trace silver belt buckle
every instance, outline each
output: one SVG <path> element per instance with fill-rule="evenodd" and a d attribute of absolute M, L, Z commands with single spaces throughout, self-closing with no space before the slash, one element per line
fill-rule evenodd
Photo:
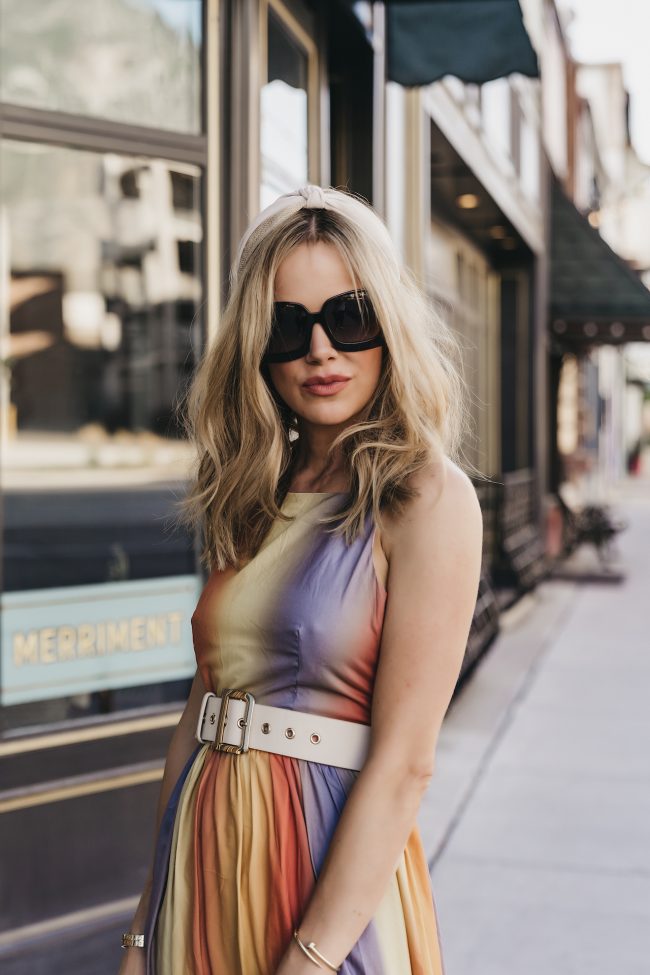
<path fill-rule="evenodd" d="M 227 752 L 233 754 L 240 754 L 249 750 L 249 742 L 251 726 L 251 717 L 255 701 L 254 695 L 247 691 L 236 689 L 226 689 L 221 697 L 220 709 L 218 717 L 215 741 L 210 746 L 212 750 Z M 243 717 L 238 719 L 238 725 L 242 732 L 240 745 L 224 742 L 223 736 L 228 714 L 228 704 L 231 698 L 246 701 L 246 706 Z"/>

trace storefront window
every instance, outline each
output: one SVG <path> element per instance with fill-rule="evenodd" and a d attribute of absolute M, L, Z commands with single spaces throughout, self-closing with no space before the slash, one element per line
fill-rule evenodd
<path fill-rule="evenodd" d="M 41 0 L 0 0 L 0 100 L 18 105 L 84 115 L 187 133 L 199 133 L 201 126 L 200 66 L 202 35 L 202 0 L 104 0 L 92 3 L 45 3 Z"/>
<path fill-rule="evenodd" d="M 201 169 L 192 165 L 5 140 L 0 149 L 0 256 L 1 457 L 0 480 L 4 506 L 1 687 L 5 721 L 17 723 L 103 711 L 137 702 L 165 700 L 165 686 L 194 672 L 189 621 L 199 585 L 192 539 L 173 525 L 174 503 L 182 493 L 192 455 L 175 410 L 194 369 L 201 346 Z M 48 699 L 48 708 L 27 705 Z"/>
<path fill-rule="evenodd" d="M 268 18 L 268 79 L 261 92 L 261 145 L 262 177 L 260 202 L 262 209 L 281 194 L 308 182 L 309 164 L 308 125 L 308 53 L 277 15 L 269 7 Z"/>

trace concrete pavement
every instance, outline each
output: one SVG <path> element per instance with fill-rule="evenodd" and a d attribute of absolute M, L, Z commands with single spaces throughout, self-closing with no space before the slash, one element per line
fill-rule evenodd
<path fill-rule="evenodd" d="M 610 498 L 616 512 L 631 522 L 618 544 L 626 579 L 622 584 L 547 580 L 505 615 L 501 634 L 451 707 L 441 730 L 434 776 L 418 817 L 430 862 L 446 975 L 650 975 L 650 586 L 650 481 L 623 482 Z"/>

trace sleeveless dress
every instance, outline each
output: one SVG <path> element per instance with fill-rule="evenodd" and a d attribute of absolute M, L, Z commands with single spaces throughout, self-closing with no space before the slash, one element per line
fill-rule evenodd
<path fill-rule="evenodd" d="M 145 930 L 146 975 L 273 975 L 302 918 L 347 797 L 360 772 L 253 749 L 236 756 L 197 742 L 171 793 L 156 840 L 152 887 Z M 255 556 L 241 568 L 212 572 L 192 615 L 193 646 L 206 689 L 220 694 L 227 688 L 249 689 L 261 703 L 370 724 L 372 695 L 387 594 L 373 555 L 376 533 L 370 511 L 363 532 L 351 545 L 316 522 L 343 501 L 343 492 L 288 493 L 281 509 L 295 518 L 289 523 L 277 518 Z M 377 911 L 342 964 L 341 975 L 444 975 L 436 912 L 425 853 L 416 823 Z"/>

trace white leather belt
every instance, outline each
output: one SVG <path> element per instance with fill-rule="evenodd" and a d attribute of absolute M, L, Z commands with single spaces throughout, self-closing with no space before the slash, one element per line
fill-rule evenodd
<path fill-rule="evenodd" d="M 238 754 L 252 748 L 360 771 L 366 758 L 370 737 L 370 725 L 301 711 L 256 703 L 252 693 L 237 689 L 226 689 L 221 697 L 209 691 L 204 694 L 197 724 L 196 737 L 199 742 L 210 744 L 213 749 Z"/>

